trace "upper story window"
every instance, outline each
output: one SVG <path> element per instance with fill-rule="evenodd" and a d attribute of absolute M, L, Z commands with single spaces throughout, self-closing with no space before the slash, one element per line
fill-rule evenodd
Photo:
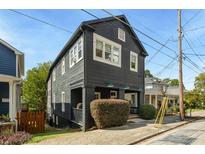
<path fill-rule="evenodd" d="M 61 71 L 62 75 L 65 74 L 65 58 L 63 58 L 62 61 L 61 67 Z"/>
<path fill-rule="evenodd" d="M 70 68 L 80 61 L 82 58 L 83 60 L 83 38 L 82 35 L 70 49 L 69 54 Z"/>
<path fill-rule="evenodd" d="M 52 76 L 53 74 L 53 81 L 57 80 L 56 79 L 56 69 L 54 67 L 53 72 Z"/>
<path fill-rule="evenodd" d="M 153 87 L 153 85 L 147 85 L 146 84 L 145 89 L 152 89 Z"/>
<path fill-rule="evenodd" d="M 48 82 L 47 88 L 49 92 L 51 89 L 51 79 L 49 79 Z"/>
<path fill-rule="evenodd" d="M 120 40 L 125 42 L 125 31 L 124 31 L 120 28 L 118 28 L 118 39 L 120 39 Z"/>
<path fill-rule="evenodd" d="M 134 52 L 130 51 L 130 70 L 133 71 L 138 72 L 138 54 Z"/>
<path fill-rule="evenodd" d="M 103 37 L 94 33 L 93 36 L 93 50 L 94 48 L 93 54 L 93 58 L 94 60 L 102 62 L 116 66 L 121 67 L 121 45 L 117 43 Z"/>
<path fill-rule="evenodd" d="M 62 108 L 62 112 L 65 112 L 65 92 L 61 92 L 61 96 Z"/>

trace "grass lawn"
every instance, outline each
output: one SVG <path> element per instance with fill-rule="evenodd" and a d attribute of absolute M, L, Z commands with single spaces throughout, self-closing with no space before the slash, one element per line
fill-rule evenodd
<path fill-rule="evenodd" d="M 51 127 L 46 127 L 45 132 L 36 134 L 33 134 L 33 137 L 25 144 L 32 144 L 37 143 L 44 140 L 58 137 L 69 134 L 70 133 L 79 132 L 80 130 L 81 129 L 76 129 L 66 128 L 62 129 Z"/>

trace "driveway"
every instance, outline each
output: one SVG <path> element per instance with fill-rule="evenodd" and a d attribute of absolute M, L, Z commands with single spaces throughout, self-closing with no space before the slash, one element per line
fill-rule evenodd
<path fill-rule="evenodd" d="M 165 118 L 165 124 L 160 128 L 155 128 L 153 124 L 155 120 L 143 120 L 139 118 L 129 120 L 127 124 L 123 126 L 119 127 L 115 127 L 107 129 L 102 129 L 90 131 L 86 132 L 74 133 L 56 138 L 45 140 L 37 144 L 49 145 L 52 144 L 59 144 L 64 145 L 69 144 L 80 145 L 78 144 L 89 145 L 118 145 L 122 145 L 129 144 L 142 139 L 151 135 L 153 135 L 177 126 L 185 123 L 191 119 L 187 119 L 184 121 L 180 121 L 179 117 L 177 116 L 168 116 L 166 117 Z"/>

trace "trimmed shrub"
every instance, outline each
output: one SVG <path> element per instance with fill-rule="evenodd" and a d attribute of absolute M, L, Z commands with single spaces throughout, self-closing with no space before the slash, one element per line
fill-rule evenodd
<path fill-rule="evenodd" d="M 20 145 L 24 143 L 30 139 L 31 139 L 32 135 L 28 134 L 30 133 L 22 132 L 19 132 L 15 133 L 11 135 L 7 136 L 8 135 L 1 135 L 0 138 L 0 145 Z"/>
<path fill-rule="evenodd" d="M 91 114 L 98 129 L 103 128 L 116 126 L 120 126 L 126 124 L 129 114 L 129 105 L 128 101 L 117 99 L 97 99 L 93 101 L 90 103 Z"/>
<path fill-rule="evenodd" d="M 157 111 L 153 105 L 149 104 L 145 104 L 141 106 L 140 105 L 139 111 L 139 115 L 142 119 L 146 119 L 147 120 L 155 118 L 155 116 L 157 112 Z"/>

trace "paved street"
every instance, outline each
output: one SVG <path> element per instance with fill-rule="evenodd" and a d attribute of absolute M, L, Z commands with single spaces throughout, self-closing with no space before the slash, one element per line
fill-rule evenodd
<path fill-rule="evenodd" d="M 201 119 L 189 124 L 179 128 L 167 133 L 156 137 L 142 143 L 139 144 L 163 145 L 196 145 L 205 144 L 205 119 Z"/>

